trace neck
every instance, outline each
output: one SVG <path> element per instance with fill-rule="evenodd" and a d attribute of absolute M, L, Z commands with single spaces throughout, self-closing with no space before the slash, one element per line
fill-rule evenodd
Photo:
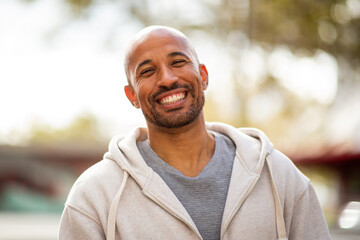
<path fill-rule="evenodd" d="M 211 159 L 215 149 L 215 140 L 213 135 L 207 131 L 203 114 L 200 114 L 198 118 L 193 122 L 183 127 L 171 129 L 161 128 L 148 124 L 148 135 L 150 146 L 157 154 L 161 158 L 169 164 L 180 171 L 186 176 L 192 177 L 197 176 Z"/>

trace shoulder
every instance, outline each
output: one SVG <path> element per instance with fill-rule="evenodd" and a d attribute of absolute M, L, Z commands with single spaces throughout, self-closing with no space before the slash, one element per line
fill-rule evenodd
<path fill-rule="evenodd" d="M 69 194 L 66 204 L 69 206 L 90 214 L 100 208 L 105 208 L 107 209 L 119 186 L 121 181 L 123 172 L 116 162 L 108 159 L 104 159 L 92 166 L 83 173 L 80 176 L 75 182 Z"/>
<path fill-rule="evenodd" d="M 123 173 L 121 169 L 117 164 L 118 163 L 108 159 L 104 159 L 89 168 L 79 176 L 79 177 L 75 182 L 70 192 L 68 201 L 74 199 L 78 195 L 82 194 L 86 194 L 90 195 L 97 191 L 103 190 L 107 190 L 111 191 L 112 187 L 115 192 L 116 190 L 116 183 L 120 183 L 121 177 Z"/>
<path fill-rule="evenodd" d="M 316 193 L 310 181 L 293 163 L 290 159 L 280 152 L 275 149 L 271 154 L 274 179 L 280 200 L 283 205 L 283 211 L 286 227 L 289 234 L 289 239 L 297 238 L 304 239 L 330 239 L 325 219 Z"/>
<path fill-rule="evenodd" d="M 279 151 L 275 149 L 270 153 L 271 160 L 272 158 L 272 163 L 274 174 L 287 180 L 290 180 L 297 181 L 299 184 L 306 185 L 309 183 L 309 179 L 304 175 L 286 155 Z"/>
<path fill-rule="evenodd" d="M 286 155 L 277 150 L 273 150 L 270 154 L 274 180 L 280 196 L 284 201 L 286 200 L 292 202 L 296 202 L 304 193 L 308 191 L 308 190 L 311 185 L 310 181 L 295 165 Z"/>

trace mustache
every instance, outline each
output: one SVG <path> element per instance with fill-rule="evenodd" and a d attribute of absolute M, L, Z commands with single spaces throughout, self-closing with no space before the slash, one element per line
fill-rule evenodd
<path fill-rule="evenodd" d="M 190 85 L 184 84 L 180 84 L 176 82 L 174 82 L 174 83 L 169 86 L 170 87 L 164 86 L 159 87 L 159 90 L 157 91 L 149 97 L 149 100 L 154 101 L 157 96 L 165 92 L 179 88 L 184 88 L 188 90 L 189 90 L 190 94 L 194 95 L 194 90 L 192 86 Z"/>

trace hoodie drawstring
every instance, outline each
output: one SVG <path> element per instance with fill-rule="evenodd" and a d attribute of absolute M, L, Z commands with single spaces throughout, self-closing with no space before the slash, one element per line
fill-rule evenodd
<path fill-rule="evenodd" d="M 282 209 L 281 204 L 273 176 L 272 165 L 272 161 L 269 153 L 266 157 L 266 161 L 269 169 L 270 174 L 272 191 L 274 199 L 275 204 L 276 224 L 278 236 L 278 240 L 287 240 L 285 224 Z"/>
<path fill-rule="evenodd" d="M 128 172 L 124 171 L 123 177 L 122 180 L 120 187 L 111 203 L 109 211 L 107 227 L 107 235 L 106 233 L 107 240 L 115 240 L 115 233 L 116 219 L 119 201 L 128 178 Z"/>

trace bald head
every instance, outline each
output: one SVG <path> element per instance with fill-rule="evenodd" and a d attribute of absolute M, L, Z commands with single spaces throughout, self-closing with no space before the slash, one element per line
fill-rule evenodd
<path fill-rule="evenodd" d="M 181 32 L 173 28 L 168 27 L 164 26 L 151 26 L 143 29 L 137 33 L 131 41 L 128 47 L 125 55 L 124 66 L 128 82 L 131 86 L 132 82 L 132 78 L 131 67 L 134 63 L 135 58 L 134 54 L 137 50 L 149 47 L 151 47 L 151 41 L 159 41 L 165 38 L 172 38 L 175 43 L 180 44 L 190 52 L 191 56 L 198 65 L 199 61 L 196 53 L 188 38 Z"/>

